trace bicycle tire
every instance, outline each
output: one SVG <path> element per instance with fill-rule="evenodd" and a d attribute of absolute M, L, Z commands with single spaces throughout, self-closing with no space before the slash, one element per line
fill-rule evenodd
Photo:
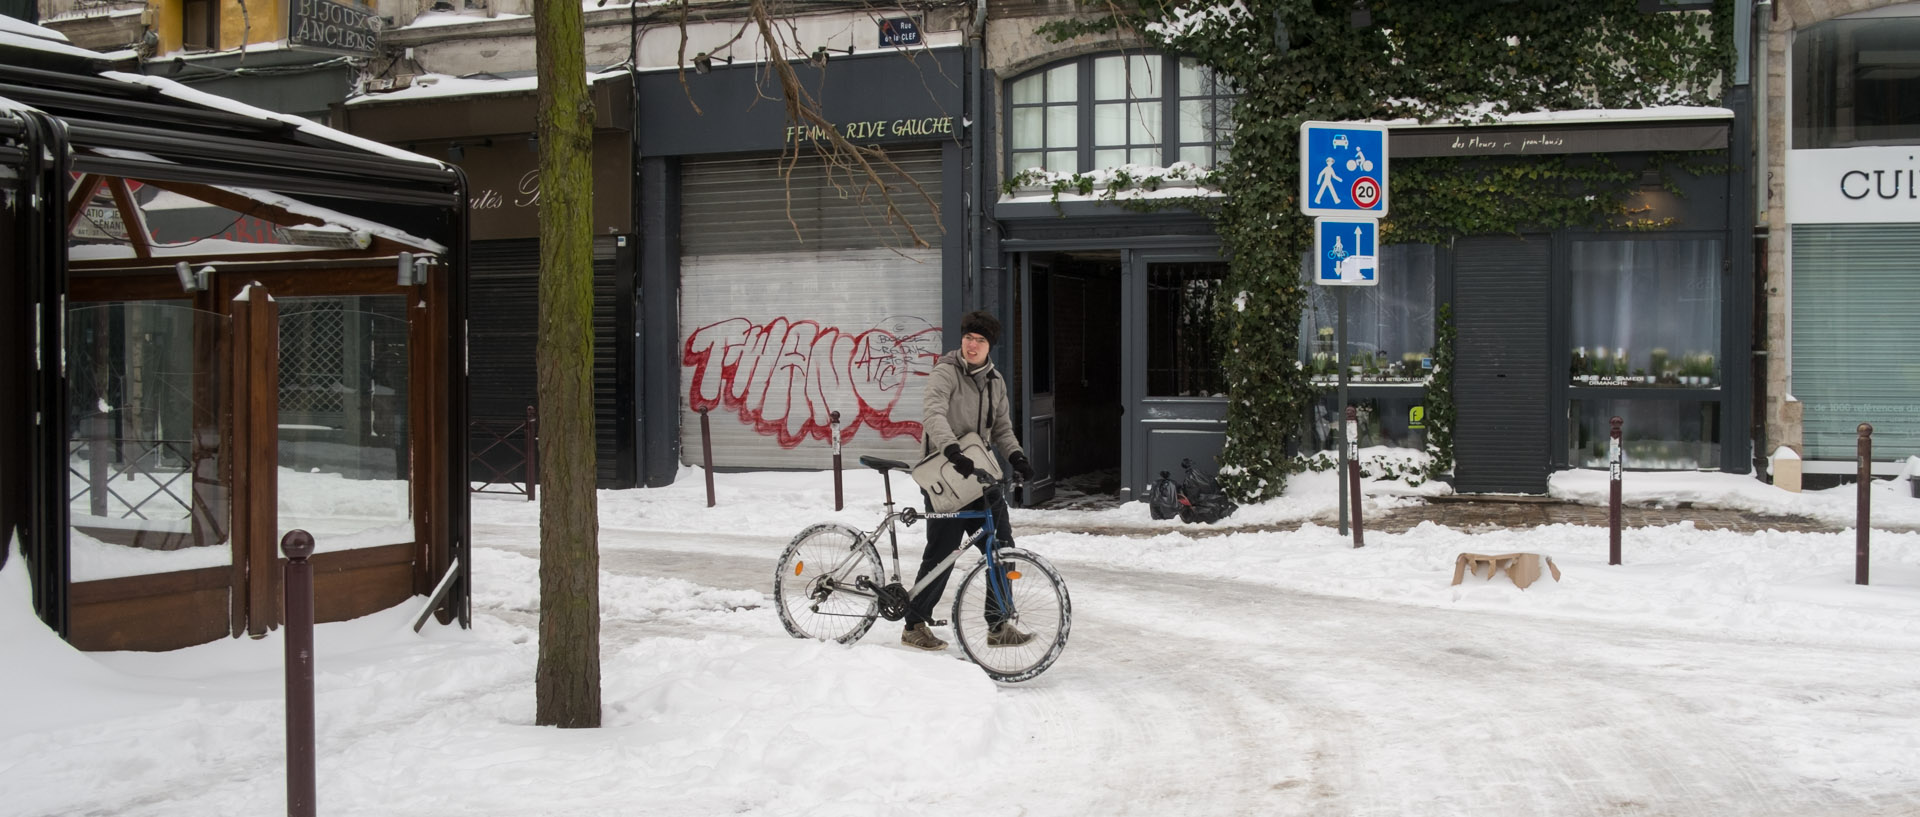
<path fill-rule="evenodd" d="M 988 647 L 988 626 L 985 615 L 988 586 L 988 562 L 981 560 L 966 574 L 953 601 L 952 621 L 956 636 L 967 656 L 995 680 L 1010 683 L 1030 680 L 1048 669 L 1064 650 L 1071 627 L 1071 603 L 1066 585 L 1049 561 L 1028 551 L 1010 548 L 996 551 L 1001 567 L 1019 575 L 1011 583 L 1016 626 L 1034 636 L 1032 641 L 1017 647 Z"/>
<path fill-rule="evenodd" d="M 783 627 L 793 637 L 851 644 L 863 637 L 879 615 L 877 601 L 870 591 L 860 595 L 835 591 L 835 586 L 851 586 L 862 577 L 876 583 L 885 581 L 877 551 L 858 531 L 838 523 L 823 523 L 810 526 L 795 537 L 785 549 L 776 568 L 774 590 L 777 611 Z"/>

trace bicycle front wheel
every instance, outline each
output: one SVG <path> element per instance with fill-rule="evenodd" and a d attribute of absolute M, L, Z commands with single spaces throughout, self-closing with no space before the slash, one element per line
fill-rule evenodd
<path fill-rule="evenodd" d="M 884 581 L 878 552 L 856 530 L 841 524 L 823 523 L 808 528 L 795 537 L 782 554 L 775 575 L 775 599 L 780 620 L 787 631 L 795 637 L 851 644 L 863 636 L 878 616 L 877 598 L 871 587 Z"/>
<path fill-rule="evenodd" d="M 957 639 L 968 656 L 996 681 L 1017 682 L 1033 678 L 1048 669 L 1064 649 L 1071 626 L 1071 605 L 1066 585 L 1052 565 L 1036 554 L 1012 548 L 999 550 L 996 556 L 1005 579 L 994 582 L 988 561 L 982 560 L 967 573 L 955 597 L 952 617 Z M 990 619 L 1006 621 L 1014 630 L 1032 637 L 1019 645 L 1007 644 L 1004 637 L 995 640 Z"/>

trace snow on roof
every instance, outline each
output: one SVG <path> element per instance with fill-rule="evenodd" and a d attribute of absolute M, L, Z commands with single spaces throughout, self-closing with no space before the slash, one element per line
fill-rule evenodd
<path fill-rule="evenodd" d="M 0 32 L 12 33 L 65 43 L 71 42 L 63 33 L 15 18 L 0 14 Z"/>
<path fill-rule="evenodd" d="M 1468 114 L 1465 119 L 1450 119 L 1423 123 L 1413 119 L 1388 120 L 1385 124 L 1395 129 L 1443 128 L 1532 124 L 1585 124 L 1629 122 L 1731 119 L 1734 114 L 1729 108 L 1676 105 L 1629 109 L 1589 109 L 1498 114 L 1485 118 L 1474 118 L 1487 114 L 1490 109 L 1484 106 L 1478 112 Z"/>
<path fill-rule="evenodd" d="M 5 16 L 0 14 L 0 46 L 3 46 L 96 60 L 107 59 L 106 55 L 90 50 L 72 46 L 64 35 L 56 31 Z"/>
<path fill-rule="evenodd" d="M 218 110 L 291 125 L 305 134 L 364 151 L 405 161 L 446 167 L 443 162 L 325 126 L 297 116 L 269 111 L 227 98 L 200 91 L 169 79 L 148 75 L 110 71 L 101 73 L 106 78 L 157 89 L 165 96 Z"/>
<path fill-rule="evenodd" d="M 446 253 L 447 247 L 437 242 L 416 236 L 384 224 L 308 203 L 271 190 L 223 185 L 205 185 L 251 200 L 324 222 L 327 228 L 336 228 L 343 232 L 363 230 L 372 235 L 433 252 Z M 166 160 L 143 152 L 112 148 L 99 148 L 95 151 L 102 156 L 152 163 L 171 163 Z M 141 209 L 172 209 L 190 206 L 170 198 L 159 207 L 149 206 Z M 206 240 L 191 243 L 203 251 L 207 249 Z M 216 206 L 180 196 L 207 208 Z M 166 244 L 154 244 L 154 250 L 157 254 Z M 273 245 L 284 249 L 289 245 Z"/>
<path fill-rule="evenodd" d="M 417 76 L 406 89 L 356 96 L 345 101 L 348 105 L 397 102 L 413 102 L 510 93 L 531 93 L 538 88 L 537 76 L 507 77 L 462 77 L 431 73 Z M 623 69 L 587 73 L 587 80 L 590 85 L 601 80 L 625 76 L 627 72 Z"/>

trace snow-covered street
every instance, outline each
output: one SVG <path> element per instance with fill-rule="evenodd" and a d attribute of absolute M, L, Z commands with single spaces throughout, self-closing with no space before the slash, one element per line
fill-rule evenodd
<path fill-rule="evenodd" d="M 819 473 L 719 474 L 720 505 L 708 510 L 698 470 L 666 489 L 601 493 L 604 728 L 564 731 L 531 726 L 538 590 L 536 505 L 476 497 L 476 629 L 410 632 L 408 609 L 318 628 L 321 814 L 521 815 L 1240 814 L 1359 815 L 1888 815 L 1920 812 L 1920 534 L 1875 532 L 1873 586 L 1853 586 L 1853 534 L 1704 531 L 1686 525 L 1630 532 L 1627 564 L 1608 568 L 1605 528 L 1554 526 L 1471 535 L 1432 525 L 1369 537 L 1366 549 L 1306 520 L 1334 503 L 1330 476 L 1304 475 L 1283 499 L 1242 510 L 1239 523 L 1287 529 L 1193 537 L 1176 522 L 1150 522 L 1141 503 L 1098 512 L 1015 511 L 1021 546 L 1049 556 L 1072 587 L 1073 639 L 1054 668 L 1027 684 L 995 685 L 953 649 L 937 656 L 898 646 L 899 625 L 881 622 L 854 648 L 790 639 L 770 607 L 773 562 L 791 534 L 813 520 L 871 524 L 880 489 L 871 472 L 848 472 L 848 510 L 832 513 L 831 482 Z M 225 641 L 168 654 L 75 654 L 30 619 L 16 560 L 1 575 L 0 651 L 11 668 L 0 689 L 15 704 L 0 719 L 0 814 L 267 814 L 284 808 L 278 639 Z M 1731 475 L 1689 474 L 1637 480 L 1649 492 L 1823 518 L 1851 509 L 1852 488 L 1795 495 Z M 1564 571 L 1523 591 L 1504 578 L 1449 585 L 1454 554 L 1544 552 Z M 1920 515 L 1904 481 L 1876 483 L 1876 523 L 1911 526 Z M 1555 494 L 1591 499 L 1592 473 L 1556 476 Z M 1418 502 L 1369 485 L 1370 509 Z M 917 564 L 918 528 L 904 532 L 902 562 Z M 1130 525 L 1133 536 L 1070 533 Z"/>

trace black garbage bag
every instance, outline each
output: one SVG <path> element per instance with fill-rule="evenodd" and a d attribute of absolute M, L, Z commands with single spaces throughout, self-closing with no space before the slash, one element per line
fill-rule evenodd
<path fill-rule="evenodd" d="M 1167 471 L 1162 471 L 1158 480 L 1152 484 L 1149 499 L 1149 507 L 1152 520 L 1162 520 L 1181 517 L 1185 506 L 1178 487 Z"/>
<path fill-rule="evenodd" d="M 1179 516 L 1186 523 L 1212 523 L 1228 517 L 1237 510 L 1237 506 L 1218 485 L 1213 479 L 1196 473 L 1190 459 L 1184 459 L 1181 464 L 1186 476 L 1180 487 L 1181 505 Z"/>

